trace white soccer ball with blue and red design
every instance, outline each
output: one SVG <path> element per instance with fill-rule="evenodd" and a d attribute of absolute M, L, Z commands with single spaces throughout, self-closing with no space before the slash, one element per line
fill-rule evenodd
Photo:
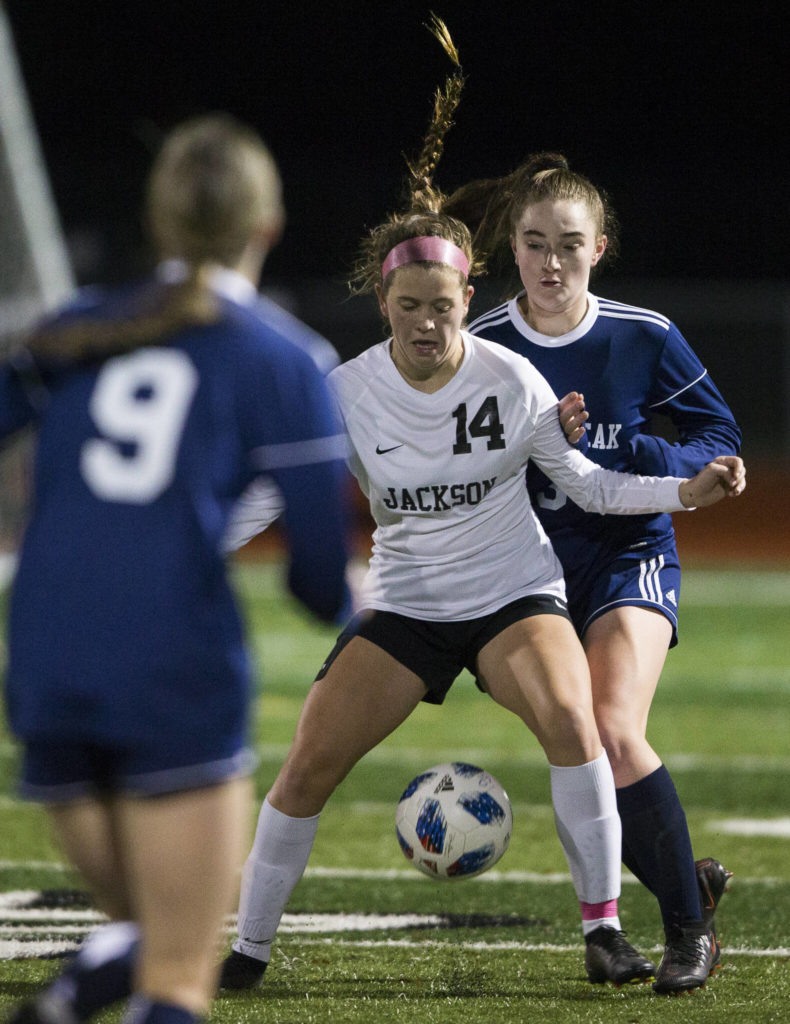
<path fill-rule="evenodd" d="M 437 765 L 417 775 L 404 790 L 396 810 L 396 833 L 403 853 L 419 871 L 437 879 L 460 879 L 476 876 L 492 867 L 507 850 L 512 831 L 512 810 L 506 791 L 491 774 L 478 767 L 460 762 Z"/>

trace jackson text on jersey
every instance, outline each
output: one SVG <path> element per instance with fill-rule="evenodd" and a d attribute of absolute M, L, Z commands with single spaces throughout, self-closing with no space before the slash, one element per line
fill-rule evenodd
<path fill-rule="evenodd" d="M 385 488 L 382 502 L 388 509 L 408 512 L 422 512 L 429 513 L 447 511 L 457 506 L 468 505 L 473 506 L 479 504 L 496 483 L 496 477 L 479 481 L 472 481 L 468 483 L 444 484 L 433 484 L 410 488 L 389 486 Z"/>

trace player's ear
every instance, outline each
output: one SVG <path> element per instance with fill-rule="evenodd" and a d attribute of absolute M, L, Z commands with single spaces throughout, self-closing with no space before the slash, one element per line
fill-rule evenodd
<path fill-rule="evenodd" d="M 265 252 L 270 252 L 279 242 L 282 236 L 285 225 L 285 214 L 270 219 L 263 223 L 258 227 L 254 237 L 257 242 L 263 246 Z"/>
<path fill-rule="evenodd" d="M 596 241 L 594 251 L 590 265 L 595 266 L 600 261 L 605 251 L 608 240 L 606 235 L 600 235 Z"/>
<path fill-rule="evenodd" d="M 375 288 L 375 292 L 379 305 L 382 316 L 389 321 L 388 309 L 386 299 L 382 285 L 376 283 Z"/>

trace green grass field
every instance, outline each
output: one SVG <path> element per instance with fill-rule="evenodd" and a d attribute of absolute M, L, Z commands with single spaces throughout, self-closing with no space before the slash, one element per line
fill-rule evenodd
<path fill-rule="evenodd" d="M 790 574 L 744 570 L 725 573 L 688 572 L 684 584 L 681 644 L 670 654 L 651 718 L 650 737 L 672 772 L 687 811 L 697 856 L 715 855 L 736 873 L 718 914 L 724 966 L 704 989 L 680 999 L 657 998 L 647 985 L 615 989 L 586 982 L 577 905 L 553 825 L 547 767 L 537 744 L 520 723 L 478 693 L 468 676 L 458 680 L 442 708 L 423 705 L 395 735 L 361 762 L 335 795 L 324 813 L 307 875 L 294 893 L 262 992 L 224 995 L 215 1002 L 211 1023 L 306 1024 L 310 1022 L 457 1024 L 528 1022 L 647 1024 L 657 1021 L 765 1023 L 790 1020 L 790 651 Z M 54 909 L 56 891 L 81 888 L 51 843 L 41 811 L 14 799 L 17 750 L 5 731 L 0 733 L 0 1015 L 58 970 L 58 961 L 38 956 L 80 940 L 96 918 L 79 900 Z M 514 805 L 514 833 L 510 848 L 495 870 L 477 879 L 442 883 L 421 876 L 403 858 L 394 835 L 394 807 L 404 786 L 418 770 L 451 758 L 479 763 L 500 778 Z M 334 631 L 312 625 L 283 595 L 276 566 L 244 565 L 237 575 L 264 684 L 257 708 L 258 796 L 262 797 L 281 763 L 309 682 L 334 640 Z M 622 922 L 635 946 L 659 956 L 662 929 L 653 899 L 627 875 L 620 904 Z M 13 908 L 12 892 L 45 890 L 38 910 Z M 98 1019 L 117 1022 L 117 1010 Z"/>

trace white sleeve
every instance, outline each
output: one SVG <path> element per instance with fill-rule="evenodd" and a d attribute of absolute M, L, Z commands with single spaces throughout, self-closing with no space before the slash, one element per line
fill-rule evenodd
<path fill-rule="evenodd" d="M 258 534 L 262 532 L 278 518 L 285 508 L 285 502 L 280 490 L 271 478 L 261 475 L 253 480 L 237 501 L 233 509 L 222 542 L 223 553 L 230 553 L 241 547 Z"/>
<path fill-rule="evenodd" d="M 551 480 L 555 483 L 578 505 L 586 511 L 613 514 L 638 514 L 687 510 L 680 500 L 678 488 L 683 478 L 646 476 L 607 470 L 592 462 L 569 445 L 560 424 L 556 404 L 548 408 L 543 408 L 538 416 L 530 457 Z"/>

